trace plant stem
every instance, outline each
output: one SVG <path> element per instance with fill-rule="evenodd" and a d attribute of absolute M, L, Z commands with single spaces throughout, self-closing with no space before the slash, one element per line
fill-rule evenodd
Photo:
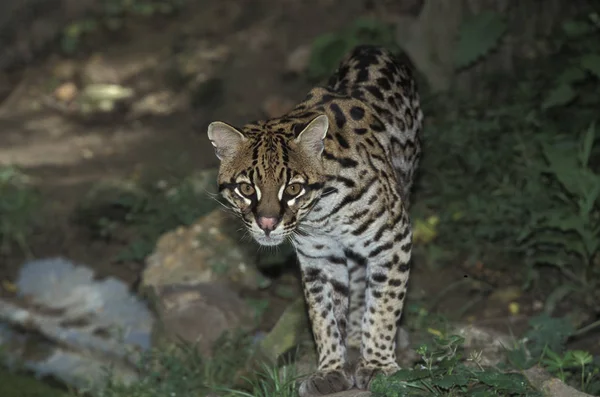
<path fill-rule="evenodd" d="M 576 331 L 571 335 L 571 339 L 572 338 L 578 337 L 596 328 L 600 327 L 600 320 L 598 320 L 588 325 L 583 327 Z"/>

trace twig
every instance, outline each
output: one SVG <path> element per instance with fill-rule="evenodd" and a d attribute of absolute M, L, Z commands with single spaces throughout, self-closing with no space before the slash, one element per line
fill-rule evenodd
<path fill-rule="evenodd" d="M 588 325 L 583 327 L 576 331 L 571 335 L 571 339 L 572 338 L 578 337 L 596 328 L 600 327 L 600 320 L 598 320 Z"/>

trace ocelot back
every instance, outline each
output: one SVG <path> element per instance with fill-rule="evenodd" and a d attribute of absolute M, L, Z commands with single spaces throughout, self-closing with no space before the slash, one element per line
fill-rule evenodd
<path fill-rule="evenodd" d="M 256 241 L 263 245 L 277 245 L 288 239 L 295 245 L 302 272 L 304 290 L 318 352 L 318 371 L 300 384 L 300 396 L 322 395 L 356 387 L 366 389 L 375 372 L 393 373 L 398 369 L 395 354 L 395 338 L 406 292 L 411 251 L 411 229 L 407 211 L 409 193 L 420 156 L 420 133 L 423 117 L 415 84 L 408 66 L 398 61 L 385 49 L 372 46 L 361 46 L 354 49 L 341 64 L 326 87 L 313 88 L 304 100 L 283 117 L 248 124 L 239 130 L 222 122 L 213 122 L 208 129 L 208 136 L 221 162 L 218 180 L 220 192 L 243 221 Z M 360 348 L 360 358 L 350 366 L 347 348 Z"/>

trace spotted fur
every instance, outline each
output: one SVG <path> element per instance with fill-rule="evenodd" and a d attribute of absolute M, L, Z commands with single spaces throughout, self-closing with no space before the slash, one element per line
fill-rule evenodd
<path fill-rule="evenodd" d="M 288 238 L 295 246 L 302 271 L 304 291 L 318 352 L 318 372 L 305 379 L 299 388 L 302 396 L 322 395 L 356 387 L 366 390 L 374 374 L 380 371 L 389 374 L 398 369 L 395 354 L 395 337 L 406 294 L 411 250 L 411 230 L 407 209 L 410 189 L 420 156 L 419 134 L 423 117 L 415 84 L 409 68 L 381 47 L 360 46 L 347 56 L 325 87 L 314 88 L 301 103 L 283 117 L 249 124 L 239 130 L 220 121 L 209 125 L 208 135 L 221 162 L 218 180 L 220 191 L 243 221 L 254 238 L 262 245 L 276 245 Z M 361 349 L 358 362 L 351 366 L 348 360 L 348 348 Z"/>

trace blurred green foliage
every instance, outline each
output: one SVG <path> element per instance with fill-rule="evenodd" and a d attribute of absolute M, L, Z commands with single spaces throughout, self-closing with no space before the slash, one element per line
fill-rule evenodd
<path fill-rule="evenodd" d="M 506 30 L 506 23 L 502 15 L 491 11 L 484 11 L 466 18 L 463 22 L 460 27 L 458 40 L 454 54 L 454 64 L 457 69 L 465 68 L 471 65 L 495 49 Z"/>
<path fill-rule="evenodd" d="M 217 207 L 218 203 L 203 191 L 199 191 L 192 176 L 181 178 L 176 178 L 169 182 L 163 181 L 166 185 L 161 187 L 159 183 L 139 183 L 134 193 L 116 189 L 104 195 L 101 205 L 96 208 L 95 204 L 81 206 L 77 212 L 77 221 L 90 229 L 97 238 L 108 240 L 119 240 L 123 234 L 124 229 L 132 231 L 126 239 L 126 246 L 115 259 L 119 261 L 133 261 L 142 262 L 154 249 L 158 238 L 163 234 L 183 225 L 190 225 L 199 218 Z"/>
<path fill-rule="evenodd" d="M 25 253 L 30 254 L 30 248 L 27 240 L 32 232 L 32 229 L 39 215 L 39 197 L 36 191 L 28 181 L 28 177 L 16 168 L 11 166 L 0 166 L 0 254 L 5 254 L 10 253 L 11 249 L 16 245 Z"/>
<path fill-rule="evenodd" d="M 99 11 L 96 15 L 78 20 L 71 23 L 64 28 L 61 40 L 61 46 L 63 51 L 68 54 L 72 54 L 81 48 L 82 42 L 86 35 L 101 30 L 116 31 L 123 28 L 128 17 L 132 17 L 149 18 L 162 15 L 166 16 L 174 14 L 182 8 L 185 4 L 186 0 L 102 0 Z"/>
<path fill-rule="evenodd" d="M 480 88 L 494 93 L 489 100 L 474 103 L 467 98 L 441 97 L 425 99 L 426 125 L 424 132 L 424 152 L 413 210 L 416 219 L 439 217 L 435 242 L 428 248 L 444 254 L 447 259 L 454 258 L 458 252 L 491 264 L 502 260 L 525 263 L 523 274 L 527 286 L 550 286 L 562 299 L 571 294 L 580 302 L 586 302 L 591 310 L 597 310 L 599 274 L 600 193 L 599 152 L 595 127 L 600 106 L 600 94 L 597 75 L 590 70 L 591 61 L 600 50 L 600 27 L 594 15 L 565 23 L 565 31 L 570 32 L 578 25 L 580 33 L 575 36 L 561 35 L 556 39 L 558 52 L 549 58 L 522 66 L 523 74 L 513 78 L 505 76 L 493 78 Z M 581 73 L 580 79 L 570 81 L 569 86 L 578 93 L 569 100 L 548 107 L 549 99 L 556 94 L 549 88 L 556 85 L 558 76 L 576 66 Z M 561 278 L 543 270 L 549 266 L 559 269 Z M 580 66 L 585 59 L 586 69 Z"/>
<path fill-rule="evenodd" d="M 339 32 L 327 33 L 316 38 L 312 45 L 312 50 L 307 72 L 308 78 L 313 81 L 318 81 L 327 78 L 333 73 L 344 56 L 355 47 L 362 44 L 374 44 L 384 46 L 398 53 L 399 49 L 395 42 L 392 26 L 384 24 L 376 20 L 367 18 L 359 18 L 347 28 Z"/>

